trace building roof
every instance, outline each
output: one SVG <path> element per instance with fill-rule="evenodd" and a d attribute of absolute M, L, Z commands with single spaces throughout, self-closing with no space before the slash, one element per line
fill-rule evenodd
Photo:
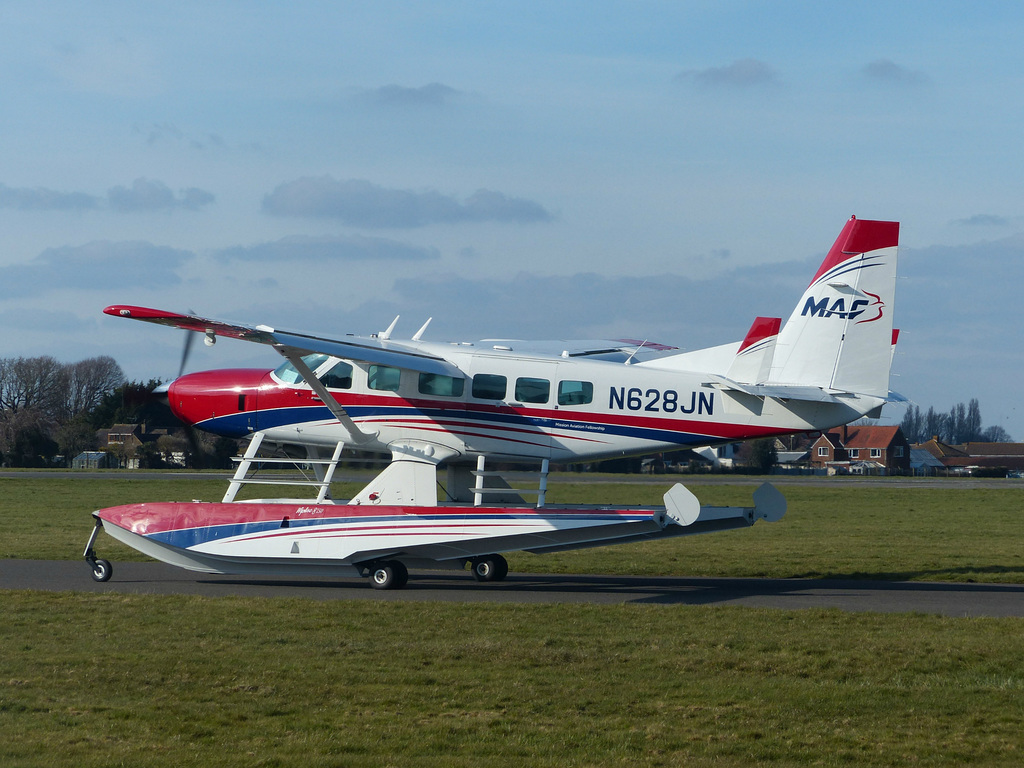
<path fill-rule="evenodd" d="M 879 448 L 884 450 L 894 443 L 901 434 L 900 426 L 852 426 L 838 432 L 830 432 L 824 435 L 835 446 L 850 449 Z"/>
<path fill-rule="evenodd" d="M 955 447 L 969 457 L 1024 457 L 1024 443 L 1001 443 L 969 442 Z"/>
<path fill-rule="evenodd" d="M 910 458 L 912 466 L 919 467 L 941 468 L 945 466 L 941 461 L 926 450 L 921 448 L 912 448 Z"/>
<path fill-rule="evenodd" d="M 933 456 L 941 460 L 945 459 L 967 457 L 967 453 L 953 446 L 941 442 L 938 437 L 934 437 L 929 440 L 914 447 L 925 450 Z"/>

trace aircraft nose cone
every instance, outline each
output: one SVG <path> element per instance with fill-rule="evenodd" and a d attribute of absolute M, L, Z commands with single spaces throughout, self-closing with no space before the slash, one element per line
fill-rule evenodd
<path fill-rule="evenodd" d="M 187 374 L 176 379 L 167 386 L 168 404 L 175 416 L 185 423 L 216 434 L 234 437 L 244 436 L 254 430 L 259 384 L 268 371 L 248 369 L 231 369 Z"/>

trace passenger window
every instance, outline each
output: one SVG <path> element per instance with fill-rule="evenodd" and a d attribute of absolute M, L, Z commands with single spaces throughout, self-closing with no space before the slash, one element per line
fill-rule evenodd
<path fill-rule="evenodd" d="M 472 394 L 474 398 L 496 400 L 503 400 L 506 394 L 507 380 L 505 376 L 490 374 L 478 374 L 473 377 Z"/>
<path fill-rule="evenodd" d="M 350 389 L 352 385 L 352 366 L 344 362 L 339 362 L 320 378 L 321 383 L 326 387 L 330 389 Z"/>
<path fill-rule="evenodd" d="M 448 397 L 462 397 L 464 390 L 464 379 L 437 374 L 419 373 L 418 390 L 420 394 Z"/>
<path fill-rule="evenodd" d="M 398 391 L 400 383 L 401 373 L 400 369 L 388 366 L 376 365 L 370 365 L 368 369 L 368 388 L 381 391 Z"/>
<path fill-rule="evenodd" d="M 523 377 L 516 379 L 515 394 L 515 399 L 520 402 L 529 403 L 545 403 L 548 401 L 550 392 L 550 382 L 545 379 Z"/>
<path fill-rule="evenodd" d="M 593 403 L 593 385 L 591 382 L 579 381 L 563 381 L 559 383 L 558 392 L 558 405 L 578 405 Z"/>

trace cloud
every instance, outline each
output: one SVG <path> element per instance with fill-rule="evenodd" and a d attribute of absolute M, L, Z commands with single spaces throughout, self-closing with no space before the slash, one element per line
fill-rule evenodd
<path fill-rule="evenodd" d="M 173 145 L 185 145 L 193 149 L 225 149 L 227 145 L 223 137 L 218 134 L 212 133 L 201 135 L 187 134 L 172 123 L 166 122 L 146 125 L 136 123 L 132 129 L 132 133 L 137 136 L 145 136 L 146 143 L 150 146 L 166 143 Z"/>
<path fill-rule="evenodd" d="M 744 89 L 765 87 L 779 84 L 779 77 L 774 68 L 764 62 L 751 58 L 743 58 L 723 67 L 714 67 L 701 70 L 685 70 L 675 77 L 677 83 L 693 83 L 702 87 Z"/>
<path fill-rule="evenodd" d="M 30 309 L 13 309 L 0 312 L 0 326 L 9 332 L 14 330 L 30 332 L 55 332 L 62 333 L 82 331 L 83 320 L 75 313 L 68 311 L 32 308 Z M 96 326 L 95 320 L 89 320 L 89 325 Z"/>
<path fill-rule="evenodd" d="M 157 289 L 181 283 L 178 270 L 194 256 L 190 252 L 140 241 L 96 241 L 80 246 L 69 246 L 47 249 L 29 263 L 0 267 L 0 298 L 19 298 L 42 295 L 59 289 L 96 290 L 131 288 Z"/>
<path fill-rule="evenodd" d="M 930 81 L 924 73 L 908 69 L 888 59 L 879 59 L 866 64 L 861 73 L 868 79 L 874 82 L 907 86 L 918 86 L 926 84 Z"/>
<path fill-rule="evenodd" d="M 955 220 L 953 223 L 957 225 L 972 227 L 976 226 L 985 227 L 1006 227 L 1011 226 L 1012 222 L 1008 217 L 992 214 L 976 214 L 969 217 Z"/>
<path fill-rule="evenodd" d="M 464 93 L 445 85 L 436 82 L 418 87 L 408 87 L 392 84 L 373 89 L 362 91 L 352 99 L 358 103 L 375 106 L 392 107 L 441 107 L 452 104 L 463 97 Z"/>
<path fill-rule="evenodd" d="M 349 225 L 373 228 L 412 228 L 431 224 L 494 221 L 520 223 L 546 222 L 552 220 L 552 215 L 538 203 L 521 198 L 509 197 L 500 192 L 480 189 L 463 202 L 434 190 L 419 191 L 388 189 L 364 180 L 336 180 L 329 176 L 302 178 L 281 184 L 263 199 L 262 209 L 267 214 L 330 218 L 337 219 Z"/>
<path fill-rule="evenodd" d="M 215 198 L 211 193 L 194 187 L 182 190 L 178 196 L 163 182 L 139 177 L 133 182 L 132 187 L 116 186 L 108 189 L 108 202 L 112 209 L 121 212 L 141 212 L 164 211 L 179 209 L 195 211 L 213 202 Z"/>
<path fill-rule="evenodd" d="M 314 237 L 298 235 L 283 238 L 279 240 L 246 247 L 240 246 L 222 250 L 217 254 L 224 260 L 257 261 L 293 261 L 297 260 L 334 261 L 420 261 L 440 258 L 440 253 L 435 249 L 421 248 L 389 239 L 360 236 L 332 236 Z"/>
<path fill-rule="evenodd" d="M 84 193 L 78 192 L 64 193 L 40 187 L 32 188 L 12 188 L 0 183 L 0 208 L 8 208 L 20 210 L 58 210 L 62 211 L 73 210 L 79 211 L 97 209 L 100 204 L 100 198 Z"/>

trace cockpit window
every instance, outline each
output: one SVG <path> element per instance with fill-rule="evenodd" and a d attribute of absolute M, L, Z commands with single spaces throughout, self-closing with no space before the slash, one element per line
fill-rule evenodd
<path fill-rule="evenodd" d="M 282 382 L 286 384 L 297 384 L 303 381 L 302 376 L 291 362 L 285 362 L 274 371 L 274 376 Z M 318 353 L 313 353 L 302 357 L 302 359 L 309 368 L 314 371 L 328 359 L 329 355 Z"/>
<path fill-rule="evenodd" d="M 319 377 L 320 381 L 329 389 L 350 389 L 352 385 L 352 366 L 346 362 L 340 361 L 333 366 L 324 374 Z"/>

